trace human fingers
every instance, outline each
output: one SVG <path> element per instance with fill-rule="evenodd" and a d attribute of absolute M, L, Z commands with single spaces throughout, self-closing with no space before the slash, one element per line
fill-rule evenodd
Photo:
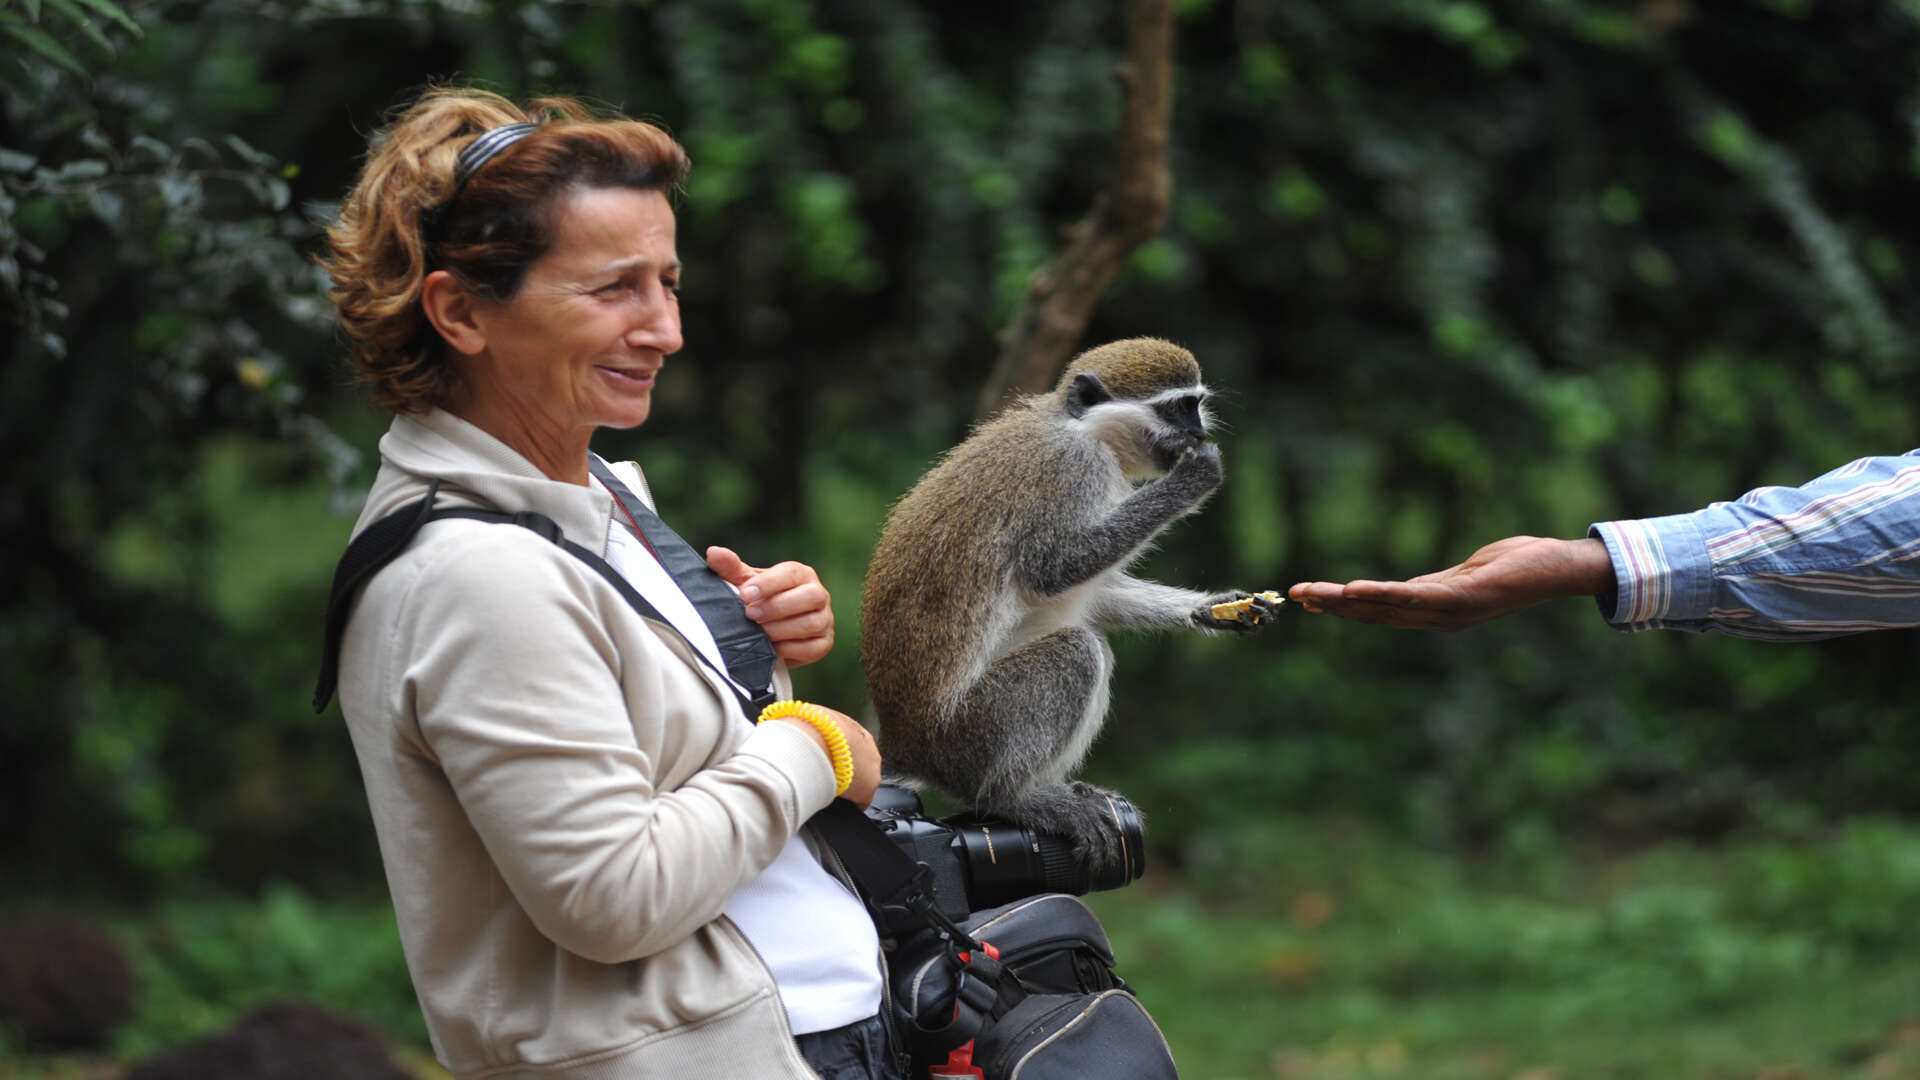
<path fill-rule="evenodd" d="M 819 583 L 818 573 L 806 564 L 788 560 L 766 568 L 757 570 L 739 585 L 742 600 L 751 607 L 762 601 L 804 586 Z"/>
<path fill-rule="evenodd" d="M 1456 630 L 1475 625 L 1485 618 L 1482 614 L 1459 604 L 1455 591 L 1444 586 L 1359 580 L 1342 584 L 1322 582 L 1302 583 L 1289 588 L 1289 598 L 1310 610 L 1366 623 L 1412 629 Z"/>
<path fill-rule="evenodd" d="M 799 641 L 819 637 L 832 637 L 835 627 L 834 616 L 830 608 L 823 607 L 786 618 L 761 622 L 761 628 L 775 644 L 790 641 Z"/>
<path fill-rule="evenodd" d="M 1363 600 L 1370 604 L 1392 605 L 1405 603 L 1403 591 L 1407 583 L 1399 582 L 1386 582 L 1361 579 L 1345 583 L 1325 582 L 1302 582 L 1289 587 L 1287 597 L 1311 611 L 1326 611 L 1339 614 L 1352 607 L 1355 601 Z"/>
<path fill-rule="evenodd" d="M 774 643 L 774 650 L 777 657 L 786 663 L 789 668 L 797 668 L 818 662 L 830 654 L 835 640 L 832 632 L 824 635 L 780 641 Z"/>
<path fill-rule="evenodd" d="M 719 546 L 712 546 L 705 550 L 707 565 L 730 584 L 741 588 L 753 577 L 763 571 L 745 563 L 736 552 L 728 548 Z"/>
<path fill-rule="evenodd" d="M 816 580 L 808 579 L 785 589 L 772 588 L 759 584 L 770 576 L 770 572 L 758 577 L 741 589 L 742 600 L 746 604 L 748 616 L 764 626 L 779 621 L 821 612 L 830 612 L 831 598 L 824 585 Z"/>

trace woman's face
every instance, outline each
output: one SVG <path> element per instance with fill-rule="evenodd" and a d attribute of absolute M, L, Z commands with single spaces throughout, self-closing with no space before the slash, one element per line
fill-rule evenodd
<path fill-rule="evenodd" d="M 471 394 L 512 415 L 517 426 L 543 437 L 565 438 L 601 427 L 632 428 L 648 418 L 653 385 L 666 357 L 682 348 L 677 292 L 680 269 L 673 212 L 662 192 L 592 187 L 565 195 L 557 208 L 552 248 L 528 268 L 519 292 L 504 304 L 478 304 L 473 317 L 485 336 L 485 350 L 469 359 L 466 380 Z"/>

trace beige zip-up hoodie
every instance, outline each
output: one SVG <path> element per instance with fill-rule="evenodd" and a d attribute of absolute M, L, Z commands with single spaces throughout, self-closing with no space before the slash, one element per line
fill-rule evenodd
<path fill-rule="evenodd" d="M 770 972 L 723 911 L 733 891 L 758 875 L 811 815 L 829 803 L 835 787 L 830 761 L 803 731 L 785 723 L 748 728 L 727 688 L 670 628 L 639 616 L 594 570 L 525 528 L 453 519 L 432 523 L 360 593 L 343 637 L 338 693 L 363 773 L 410 972 L 440 1061 L 459 1077 L 726 1080 L 815 1076 L 796 1052 Z M 538 511 L 555 520 L 569 538 L 603 555 L 614 503 L 604 489 L 553 482 L 507 446 L 450 413 L 398 417 L 379 444 L 383 461 L 355 531 L 425 495 L 429 477 L 443 480 L 435 505 Z"/>

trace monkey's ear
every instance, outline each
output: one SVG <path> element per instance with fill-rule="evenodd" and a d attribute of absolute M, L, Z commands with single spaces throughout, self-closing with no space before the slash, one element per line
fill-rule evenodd
<path fill-rule="evenodd" d="M 1076 373 L 1067 393 L 1066 407 L 1070 416 L 1078 420 L 1092 406 L 1112 399 L 1113 395 L 1098 376 L 1089 372 Z"/>

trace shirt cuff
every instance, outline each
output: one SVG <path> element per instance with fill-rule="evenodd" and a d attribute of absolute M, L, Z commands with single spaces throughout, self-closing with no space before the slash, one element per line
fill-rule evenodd
<path fill-rule="evenodd" d="M 834 799 L 837 785 L 831 760 L 807 732 L 792 724 L 772 722 L 758 725 L 737 751 L 766 760 L 792 781 L 801 821 L 824 808 Z"/>
<path fill-rule="evenodd" d="M 1705 620 L 1712 604 L 1713 569 L 1706 552 L 1705 535 L 1694 513 L 1646 519 L 1593 523 L 1587 535 L 1604 541 L 1615 572 L 1614 598 L 1598 597 L 1604 619 L 1619 629 L 1631 631 Z"/>

